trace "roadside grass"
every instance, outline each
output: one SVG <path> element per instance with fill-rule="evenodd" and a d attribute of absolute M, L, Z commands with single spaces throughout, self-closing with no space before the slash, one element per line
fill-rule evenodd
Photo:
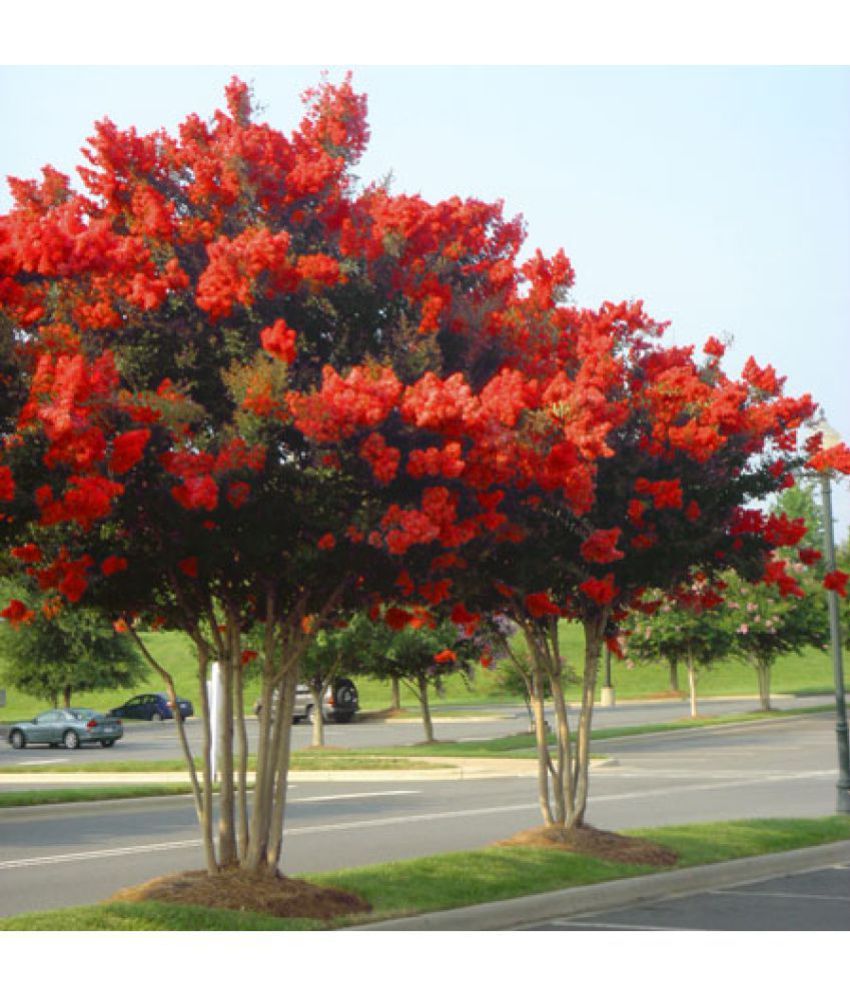
<path fill-rule="evenodd" d="M 376 751 L 369 751 L 362 755 L 356 752 L 329 750 L 312 753 L 300 752 L 293 754 L 290 771 L 304 771 L 367 770 L 371 771 L 425 769 L 434 769 L 435 765 L 430 763 L 421 763 L 387 755 L 376 755 Z M 23 766 L 6 765 L 0 767 L 0 774 L 18 774 L 22 775 L 68 773 L 159 773 L 186 772 L 186 765 L 180 760 L 139 761 L 113 761 L 65 764 L 48 762 Z M 249 759 L 248 772 L 256 772 L 256 757 L 252 755 Z M 195 758 L 200 770 L 200 758 Z"/>
<path fill-rule="evenodd" d="M 773 668 L 772 689 L 774 694 L 827 693 L 833 688 L 831 660 L 827 652 L 808 647 L 801 655 L 790 654 L 779 659 Z M 197 667 L 190 641 L 179 632 L 144 632 L 144 641 L 156 659 L 160 660 L 174 676 L 177 693 L 198 704 Z M 479 668 L 469 686 L 460 674 L 450 675 L 445 682 L 444 693 L 435 700 L 435 706 L 522 704 L 517 698 L 500 691 L 496 671 Z M 668 669 L 662 664 L 637 665 L 631 669 L 616 659 L 612 664 L 612 674 L 619 701 L 668 694 Z M 700 676 L 698 690 L 699 696 L 757 695 L 755 671 L 742 662 L 730 660 L 719 662 Z M 74 703 L 107 712 L 137 693 L 165 690 L 160 679 L 151 671 L 149 678 L 132 689 L 95 692 L 82 695 Z M 7 707 L 0 711 L 0 724 L 29 718 L 50 707 L 49 703 L 7 687 Z M 388 683 L 355 675 L 362 710 L 381 710 L 389 707 L 390 693 Z M 561 628 L 564 657 L 581 671 L 583 650 L 580 626 L 563 621 Z M 244 692 L 248 709 L 259 694 L 259 679 L 249 674 Z M 414 693 L 402 685 L 401 705 L 417 715 L 418 707 Z M 580 690 L 575 686 L 568 688 L 568 698 L 577 700 Z M 0 675 L 6 662 L 0 657 Z"/>
<path fill-rule="evenodd" d="M 305 876 L 308 881 L 357 893 L 373 904 L 370 916 L 340 918 L 329 924 L 305 919 L 284 920 L 255 914 L 158 903 L 107 903 L 15 916 L 0 920 L 0 931 L 45 930 L 177 930 L 270 930 L 278 931 L 319 930 L 500 900 L 660 872 L 645 865 L 624 864 L 543 848 L 486 848 Z M 755 819 L 643 829 L 627 833 L 673 848 L 680 856 L 678 867 L 687 867 L 850 839 L 850 817 L 832 816 L 818 819 Z"/>
<path fill-rule="evenodd" d="M 191 793 L 190 785 L 173 785 L 151 784 L 114 786 L 30 789 L 7 792 L 0 792 L 0 809 L 52 804 L 64 804 L 76 802 L 94 802 L 107 800 L 128 799 L 165 796 L 184 795 Z"/>

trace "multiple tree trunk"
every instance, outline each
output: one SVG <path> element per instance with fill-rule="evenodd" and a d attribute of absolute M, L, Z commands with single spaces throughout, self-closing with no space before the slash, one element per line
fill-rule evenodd
<path fill-rule="evenodd" d="M 585 639 L 584 669 L 577 727 L 574 734 L 571 728 L 565 692 L 567 672 L 560 650 L 558 618 L 539 621 L 516 615 L 515 620 L 522 631 L 528 652 L 525 661 L 518 658 L 506 639 L 501 639 L 503 650 L 526 680 L 536 742 L 538 798 L 544 825 L 568 830 L 583 825 L 588 801 L 590 742 L 592 717 L 608 614 L 607 607 L 587 614 L 582 622 Z M 545 699 L 547 694 L 551 697 L 554 720 L 554 744 L 550 744 L 550 730 L 545 715 Z"/>
<path fill-rule="evenodd" d="M 312 635 L 303 629 L 304 605 L 297 605 L 286 618 L 275 617 L 275 595 L 269 591 L 262 654 L 262 674 L 256 766 L 253 789 L 249 782 L 249 749 L 245 717 L 242 618 L 229 606 L 210 607 L 202 631 L 200 618 L 188 618 L 185 630 L 195 644 L 198 662 L 198 691 L 203 729 L 202 755 L 198 761 L 192 754 L 179 709 L 174 709 L 178 736 L 189 774 L 204 847 L 206 867 L 210 874 L 235 865 L 251 873 L 277 873 L 282 851 L 288 773 L 290 764 L 292 717 L 301 659 Z M 152 655 L 137 632 L 130 626 L 130 633 L 147 661 L 164 681 L 173 701 L 177 697 L 172 676 Z M 210 696 L 213 654 L 219 675 L 214 702 Z M 218 821 L 215 817 L 215 789 L 218 785 Z M 331 596 L 322 615 L 330 610 L 334 600 Z M 315 713 L 321 730 L 321 708 Z M 253 791 L 252 804 L 248 804 L 249 789 Z"/>

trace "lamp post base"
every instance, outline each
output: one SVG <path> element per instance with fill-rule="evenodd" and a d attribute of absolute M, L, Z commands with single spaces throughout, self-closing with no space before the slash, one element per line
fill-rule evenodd
<path fill-rule="evenodd" d="M 850 814 L 850 789 L 839 784 L 836 789 L 836 813 L 841 814 Z"/>
<path fill-rule="evenodd" d="M 603 686 L 600 691 L 600 707 L 613 707 L 615 704 L 615 691 L 613 687 L 609 686 Z"/>

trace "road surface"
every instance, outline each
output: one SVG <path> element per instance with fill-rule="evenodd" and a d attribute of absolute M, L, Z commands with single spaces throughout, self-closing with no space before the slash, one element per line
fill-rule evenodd
<path fill-rule="evenodd" d="M 776 720 L 756 726 L 721 727 L 606 741 L 603 751 L 618 763 L 593 771 L 588 821 L 602 828 L 616 829 L 761 816 L 821 816 L 834 812 L 835 738 L 831 715 Z M 288 812 L 284 869 L 288 874 L 314 872 L 483 846 L 541 822 L 532 777 L 501 777 L 484 780 L 398 781 L 389 776 L 380 782 L 294 783 Z M 193 806 L 187 798 L 126 801 L 3 811 L 0 815 L 0 916 L 107 899 L 116 889 L 160 875 L 202 866 Z"/>

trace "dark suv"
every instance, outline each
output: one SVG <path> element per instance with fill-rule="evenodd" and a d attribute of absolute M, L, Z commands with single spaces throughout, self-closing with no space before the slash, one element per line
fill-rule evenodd
<path fill-rule="evenodd" d="M 342 724 L 351 722 L 359 708 L 359 699 L 356 687 L 349 678 L 337 678 L 325 691 L 323 706 L 323 716 L 325 720 Z M 299 723 L 303 720 L 312 723 L 313 699 L 309 684 L 299 684 L 296 689 L 296 694 L 293 712 L 293 723 Z M 259 716 L 261 709 L 261 701 L 255 701 L 254 714 Z M 276 703 L 277 693 L 272 701 Z"/>

